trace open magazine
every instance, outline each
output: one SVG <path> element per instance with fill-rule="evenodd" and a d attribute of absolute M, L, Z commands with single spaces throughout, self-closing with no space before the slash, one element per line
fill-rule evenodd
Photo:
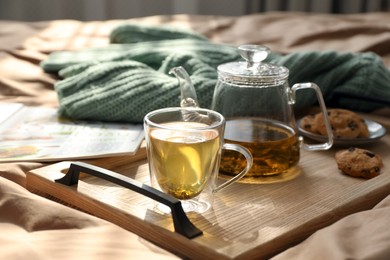
<path fill-rule="evenodd" d="M 144 132 L 141 124 L 121 124 L 73 120 L 57 117 L 57 109 L 42 107 L 32 107 L 17 103 L 0 103 L 0 162 L 25 161 L 56 161 L 66 159 L 78 159 L 104 157 L 118 155 L 131 155 L 136 153 L 144 137 Z"/>

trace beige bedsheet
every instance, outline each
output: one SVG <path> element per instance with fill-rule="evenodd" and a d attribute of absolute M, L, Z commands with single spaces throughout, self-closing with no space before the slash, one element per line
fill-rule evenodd
<path fill-rule="evenodd" d="M 52 86 L 58 78 L 54 75 L 45 74 L 39 66 L 39 62 L 45 59 L 50 52 L 58 50 L 72 50 L 108 44 L 108 36 L 112 28 L 124 22 L 135 22 L 153 25 L 170 24 L 190 28 L 205 35 L 215 42 L 231 43 L 236 45 L 244 43 L 259 43 L 268 45 L 272 50 L 284 53 L 307 50 L 373 51 L 382 57 L 386 65 L 390 66 L 390 13 L 378 13 L 354 15 L 338 15 L 290 13 L 266 13 L 237 17 L 191 16 L 185 15 L 148 17 L 129 20 L 86 22 L 66 20 L 29 23 L 22 22 L 0 21 L 0 101 L 9 102 L 21 102 L 29 105 L 54 107 L 59 104 Z M 29 170 L 43 166 L 43 163 L 2 163 L 0 167 L 0 259 L 104 259 L 137 259 L 146 257 L 162 259 L 176 257 L 169 253 L 114 225 L 69 208 L 33 194 L 25 189 L 26 174 Z M 390 197 L 387 197 L 374 209 L 349 216 L 333 225 L 318 232 L 297 246 L 278 255 L 276 259 L 390 259 Z M 389 117 L 388 108 L 378 112 Z"/>

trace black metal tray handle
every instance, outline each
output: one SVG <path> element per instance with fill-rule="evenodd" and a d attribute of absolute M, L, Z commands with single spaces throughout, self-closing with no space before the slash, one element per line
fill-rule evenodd
<path fill-rule="evenodd" d="M 139 193 L 166 205 L 166 206 L 170 207 L 175 231 L 176 232 L 188 238 L 193 238 L 202 235 L 202 231 L 195 227 L 190 221 L 185 213 L 179 200 L 152 187 L 146 185 L 128 177 L 106 169 L 85 163 L 79 162 L 72 162 L 65 176 L 54 181 L 69 186 L 78 184 L 79 174 L 82 172 L 111 182 Z"/>

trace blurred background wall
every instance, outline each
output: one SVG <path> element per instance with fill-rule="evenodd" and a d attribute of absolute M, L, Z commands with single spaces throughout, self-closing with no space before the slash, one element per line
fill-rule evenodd
<path fill-rule="evenodd" d="M 193 14 L 216 15 L 228 15 L 235 16 L 260 12 L 279 11 L 317 12 L 324 13 L 351 13 L 385 11 L 389 11 L 390 4 L 390 0 L 0 0 L 0 19 L 7 20 L 37 21 L 42 20 L 65 19 L 74 19 L 86 21 L 93 20 L 120 19 L 165 14 Z"/>

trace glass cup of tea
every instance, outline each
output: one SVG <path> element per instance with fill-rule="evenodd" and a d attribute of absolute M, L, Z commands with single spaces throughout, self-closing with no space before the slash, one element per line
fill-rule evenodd
<path fill-rule="evenodd" d="M 212 207 L 214 194 L 242 178 L 252 167 L 253 158 L 249 150 L 238 144 L 224 144 L 223 140 L 225 124 L 225 119 L 220 113 L 207 109 L 190 107 L 186 108 L 180 107 L 158 109 L 147 114 L 144 119 L 144 126 L 151 183 L 152 187 L 156 188 L 180 200 L 185 212 L 192 212 L 203 213 Z M 246 166 L 240 173 L 231 178 L 222 180 L 217 178 L 222 150 L 233 150 L 242 154 L 247 161 Z M 167 213 L 171 211 L 164 205 L 156 203 L 157 210 Z"/>

